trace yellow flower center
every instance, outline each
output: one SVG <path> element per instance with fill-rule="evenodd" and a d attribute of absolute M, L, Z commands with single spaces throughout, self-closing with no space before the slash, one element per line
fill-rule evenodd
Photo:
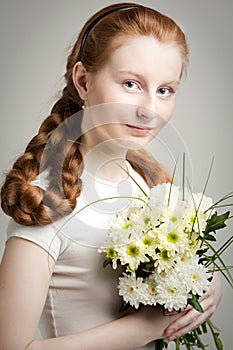
<path fill-rule="evenodd" d="M 196 274 L 192 274 L 191 278 L 192 278 L 193 281 L 197 281 L 198 279 L 198 275 Z"/>
<path fill-rule="evenodd" d="M 132 224 L 128 218 L 122 225 L 122 229 L 126 230 L 130 227 L 132 227 Z"/>
<path fill-rule="evenodd" d="M 161 251 L 160 255 L 163 261 L 168 261 L 170 259 L 168 255 L 168 252 L 166 250 L 162 250 L 164 251 Z"/>
<path fill-rule="evenodd" d="M 127 250 L 126 250 L 128 255 L 132 257 L 136 257 L 138 255 L 139 251 L 139 249 L 136 245 L 132 244 L 133 245 L 128 245 Z"/>
<path fill-rule="evenodd" d="M 144 242 L 142 243 L 146 246 L 151 246 L 152 244 L 152 239 L 148 238 L 150 237 L 145 237 L 142 242 Z"/>
<path fill-rule="evenodd" d="M 152 295 L 156 295 L 157 293 L 156 289 L 156 285 L 155 284 L 151 284 L 149 287 L 149 290 Z"/>
<path fill-rule="evenodd" d="M 107 255 L 109 258 L 113 258 L 115 256 L 115 252 L 114 248 L 110 247 L 107 251 Z"/>
<path fill-rule="evenodd" d="M 176 291 L 176 288 L 171 288 L 168 290 L 169 294 L 170 294 L 174 295 Z"/>
<path fill-rule="evenodd" d="M 179 238 L 178 234 L 174 232 L 170 232 L 167 236 L 167 238 L 168 242 L 172 243 L 176 243 L 179 239 Z"/>
<path fill-rule="evenodd" d="M 151 220 L 152 219 L 148 216 L 146 217 L 144 217 L 143 221 L 146 226 Z"/>

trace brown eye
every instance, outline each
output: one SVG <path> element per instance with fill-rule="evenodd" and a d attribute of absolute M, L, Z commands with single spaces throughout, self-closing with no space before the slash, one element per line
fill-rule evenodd
<path fill-rule="evenodd" d="M 138 86 L 135 82 L 131 81 L 126 81 L 124 84 L 127 88 L 131 90 L 135 90 L 138 89 Z"/>
<path fill-rule="evenodd" d="M 171 93 L 171 89 L 163 87 L 159 89 L 158 92 L 160 94 L 164 96 L 170 94 Z"/>

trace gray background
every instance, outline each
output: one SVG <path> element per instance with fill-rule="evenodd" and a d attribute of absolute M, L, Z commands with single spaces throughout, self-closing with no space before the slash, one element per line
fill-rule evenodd
<path fill-rule="evenodd" d="M 187 76 L 183 81 L 179 93 L 177 105 L 172 122 L 150 146 L 150 150 L 170 171 L 174 164 L 170 164 L 184 149 L 188 156 L 188 175 L 194 191 L 202 191 L 212 157 L 215 157 L 213 172 L 206 193 L 215 199 L 233 190 L 232 181 L 232 139 L 233 121 L 232 117 L 233 103 L 233 76 L 232 72 L 233 52 L 232 38 L 233 28 L 233 0 L 207 0 L 199 1 L 187 0 L 147 1 L 143 0 L 139 3 L 158 9 L 176 20 L 187 34 L 191 53 Z M 20 153 L 37 130 L 42 121 L 49 113 L 51 107 L 63 85 L 62 77 L 69 48 L 86 19 L 98 9 L 114 2 L 101 0 L 92 1 L 62 0 L 22 0 L 18 1 L 6 0 L 0 2 L 0 23 L 1 87 L 0 102 L 1 110 L 0 147 L 1 151 L 0 164 L 1 179 L 16 157 Z M 232 328 L 233 319 L 232 292 L 224 281 L 224 297 L 213 319 L 222 331 L 222 336 L 226 350 L 231 350 L 233 341 Z M 4 246 L 5 234 L 8 218 L 0 212 L 1 235 L 0 240 L 0 257 Z M 233 226 L 229 221 L 228 229 L 219 234 L 224 237 L 231 234 Z M 232 263 L 231 249 L 223 256 L 228 264 Z M 211 344 L 208 349 L 215 349 Z"/>

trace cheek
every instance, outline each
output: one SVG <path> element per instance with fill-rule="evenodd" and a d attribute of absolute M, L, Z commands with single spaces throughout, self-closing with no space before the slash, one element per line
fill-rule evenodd
<path fill-rule="evenodd" d="M 163 103 L 159 104 L 157 112 L 162 118 L 164 121 L 168 122 L 171 118 L 174 110 L 175 104 L 175 98 L 172 98 L 169 102 L 165 103 Z"/>

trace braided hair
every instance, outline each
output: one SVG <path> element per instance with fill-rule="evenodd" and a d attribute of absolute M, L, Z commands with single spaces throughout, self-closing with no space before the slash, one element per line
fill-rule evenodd
<path fill-rule="evenodd" d="M 158 12 L 136 4 L 131 7 L 132 3 L 112 4 L 99 11 L 87 21 L 80 33 L 68 57 L 65 76 L 66 84 L 60 97 L 51 110 L 51 114 L 44 120 L 37 133 L 29 143 L 24 152 L 15 162 L 12 168 L 7 174 L 1 190 L 1 205 L 4 212 L 21 225 L 47 225 L 60 218 L 71 213 L 74 209 L 82 188 L 82 182 L 80 178 L 83 170 L 83 159 L 79 144 L 81 132 L 82 114 L 82 101 L 74 85 L 72 77 L 73 69 L 76 63 L 81 60 L 87 71 L 93 73 L 98 72 L 107 60 L 110 55 L 119 44 L 119 39 L 127 35 L 153 35 L 159 42 L 172 42 L 179 48 L 183 62 L 184 71 L 188 54 L 187 44 L 184 34 L 177 24 L 170 18 Z M 162 182 L 170 181 L 169 174 L 144 150 L 131 151 L 127 152 L 127 158 L 133 167 L 145 180 L 150 187 Z M 48 187 L 44 189 L 31 182 L 45 169 L 49 171 L 48 180 Z M 126 6 L 125 10 L 116 11 L 118 8 Z M 109 15 L 103 15 L 107 11 Z M 78 142 L 70 142 L 71 139 Z M 80 46 L 82 50 L 80 55 Z"/>

